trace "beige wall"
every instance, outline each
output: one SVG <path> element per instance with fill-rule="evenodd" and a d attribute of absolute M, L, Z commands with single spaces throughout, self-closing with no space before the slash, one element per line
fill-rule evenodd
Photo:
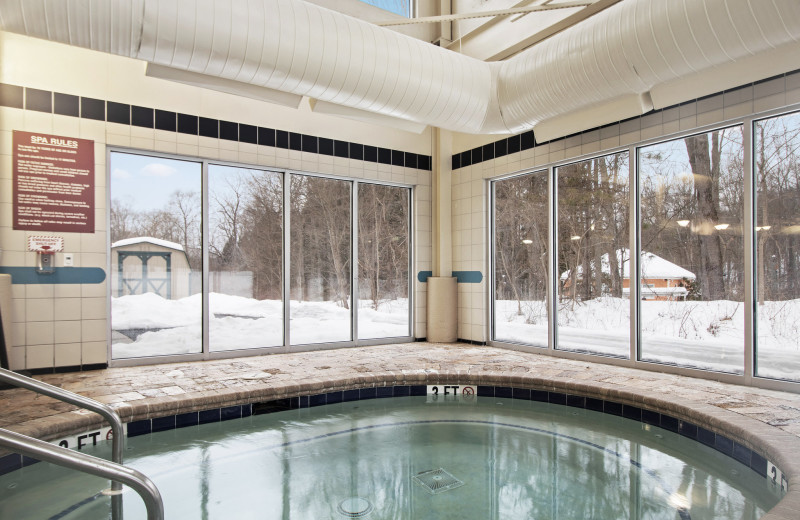
<path fill-rule="evenodd" d="M 64 252 L 74 254 L 74 266 L 108 268 L 107 205 L 107 145 L 270 167 L 415 185 L 415 254 L 412 273 L 416 295 L 415 335 L 425 337 L 425 285 L 416 281 L 416 272 L 431 269 L 431 188 L 430 171 L 361 161 L 151 129 L 9 107 L 0 107 L 0 245 L 2 266 L 36 266 L 36 254 L 27 251 L 27 236 L 34 233 L 12 230 L 11 180 L 12 176 L 12 130 L 20 130 L 93 140 L 95 144 L 95 214 L 96 230 L 94 234 L 48 233 L 64 237 Z M 0 32 L 0 83 L 105 100 L 358 143 L 431 156 L 431 131 L 418 134 L 312 113 L 305 101 L 298 110 L 146 77 L 145 63 L 26 37 Z M 13 315 L 11 357 L 12 369 L 41 369 L 108 363 L 108 286 L 104 284 L 59 284 L 13 285 Z M 63 252 L 54 259 L 57 267 L 63 266 Z"/>

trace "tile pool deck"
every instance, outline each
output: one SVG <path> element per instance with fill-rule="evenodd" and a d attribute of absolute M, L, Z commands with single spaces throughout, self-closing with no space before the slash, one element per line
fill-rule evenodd
<path fill-rule="evenodd" d="M 475 345 L 421 342 L 195 362 L 186 362 L 39 376 L 35 378 L 114 406 L 125 423 L 217 408 L 363 388 L 434 384 L 468 384 L 544 391 L 607 401 L 673 417 L 726 437 L 772 461 L 790 479 L 789 493 L 763 520 L 800 519 L 800 488 L 795 484 L 800 478 L 800 394 L 758 389 L 686 377 Z M 86 431 L 101 424 L 98 416 L 23 389 L 0 390 L 0 427 L 48 440 Z"/>

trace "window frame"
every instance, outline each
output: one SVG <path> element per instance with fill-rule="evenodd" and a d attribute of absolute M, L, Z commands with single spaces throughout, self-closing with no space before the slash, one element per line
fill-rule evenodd
<path fill-rule="evenodd" d="M 199 353 L 123 358 L 113 358 L 112 353 L 111 329 L 112 301 L 111 283 L 107 284 L 106 290 L 108 323 L 106 329 L 107 357 L 109 367 L 136 366 L 165 363 L 234 358 L 279 353 L 300 352 L 373 345 L 413 342 L 416 315 L 413 271 L 415 250 L 415 185 L 410 184 L 319 173 L 269 166 L 213 159 L 108 145 L 105 152 L 106 166 L 105 176 L 106 222 L 110 222 L 111 202 L 111 153 L 120 153 L 172 160 L 179 160 L 202 163 L 201 197 L 202 203 L 202 307 L 202 348 Z M 283 198 L 282 302 L 284 315 L 284 336 L 282 345 L 238 350 L 209 351 L 209 201 L 208 174 L 210 165 L 263 171 L 280 174 L 282 178 Z M 290 255 L 291 212 L 287 210 L 291 175 L 301 175 L 350 182 L 351 256 L 350 290 L 351 302 L 351 341 L 291 345 L 289 333 L 289 278 L 287 274 L 291 260 Z M 357 324 L 358 286 L 357 251 L 357 198 L 358 186 L 363 183 L 409 189 L 408 226 L 409 233 L 408 272 L 408 335 L 383 338 L 357 339 Z M 111 273 L 111 234 L 107 231 L 106 242 L 106 272 Z"/>
<path fill-rule="evenodd" d="M 490 224 L 487 228 L 487 257 L 489 288 L 486 293 L 487 303 L 488 345 L 564 358 L 695 377 L 740 385 L 795 392 L 800 392 L 800 382 L 775 379 L 756 375 L 757 354 L 757 324 L 753 305 L 755 294 L 755 199 L 754 130 L 756 122 L 784 115 L 800 112 L 800 102 L 780 108 L 749 113 L 745 116 L 729 117 L 713 123 L 665 133 L 656 137 L 632 139 L 630 144 L 610 147 L 554 161 L 542 162 L 538 165 L 485 179 L 489 186 L 487 193 Z M 640 210 L 639 149 L 666 142 L 741 124 L 742 132 L 744 179 L 744 200 L 743 217 L 745 330 L 743 358 L 743 374 L 733 374 L 641 360 L 640 309 L 641 288 L 640 251 Z M 630 250 L 638 253 L 631 258 L 630 301 L 630 356 L 625 359 L 561 350 L 557 348 L 558 335 L 555 313 L 548 312 L 548 348 L 496 340 L 494 318 L 495 274 L 494 257 L 495 217 L 494 184 L 498 181 L 546 170 L 548 175 L 549 224 L 548 288 L 551 293 L 548 299 L 549 309 L 555 308 L 556 292 L 555 257 L 557 210 L 557 200 L 555 170 L 561 166 L 619 152 L 629 151 L 629 188 Z"/>

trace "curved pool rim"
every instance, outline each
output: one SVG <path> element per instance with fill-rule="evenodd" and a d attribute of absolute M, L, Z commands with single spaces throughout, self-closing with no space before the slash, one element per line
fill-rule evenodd
<path fill-rule="evenodd" d="M 296 399 L 298 407 L 328 404 L 350 400 L 344 394 L 376 389 L 374 398 L 411 395 L 413 387 L 416 396 L 427 385 L 453 385 L 478 387 L 479 393 L 487 388 L 500 389 L 497 397 L 524 398 L 526 390 L 530 400 L 541 400 L 546 391 L 549 402 L 573 407 L 583 397 L 585 406 L 598 400 L 609 404 L 604 412 L 625 417 L 626 406 L 633 414 L 638 408 L 642 415 L 654 413 L 677 420 L 690 433 L 693 426 L 725 437 L 777 466 L 789 482 L 788 493 L 760 520 L 793 520 L 800 517 L 800 491 L 793 484 L 800 473 L 800 438 L 765 423 L 710 404 L 682 400 L 651 390 L 635 392 L 606 383 L 582 383 L 558 378 L 534 377 L 489 371 L 469 373 L 419 370 L 413 373 L 388 371 L 340 378 L 306 380 L 298 383 L 265 380 L 256 385 L 239 388 L 227 388 L 212 392 L 207 391 L 112 404 L 125 424 L 157 420 L 153 423 L 163 424 L 166 418 L 197 412 Z M 45 440 L 51 440 L 100 428 L 103 424 L 99 416 L 79 411 L 71 411 L 21 423 L 13 428 L 16 432 Z M 159 426 L 151 431 L 167 429 Z"/>

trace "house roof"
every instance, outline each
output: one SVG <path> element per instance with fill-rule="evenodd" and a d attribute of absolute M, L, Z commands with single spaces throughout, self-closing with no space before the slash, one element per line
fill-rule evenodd
<path fill-rule="evenodd" d="M 184 248 L 181 244 L 165 240 L 152 237 L 133 237 L 135 238 L 122 239 L 111 244 L 111 248 L 113 249 L 125 246 L 143 243 L 147 243 L 179 251 L 184 252 Z"/>
<path fill-rule="evenodd" d="M 641 258 L 641 273 L 642 279 L 682 279 L 684 278 L 692 280 L 696 279 L 695 274 L 688 270 L 680 266 L 650 252 L 642 251 Z M 623 278 L 630 279 L 630 251 L 626 248 L 619 248 L 617 252 L 618 263 L 623 264 Z M 604 254 L 601 258 L 602 271 L 606 274 L 610 274 L 610 268 L 608 258 L 608 254 Z M 568 270 L 560 275 L 560 280 L 566 280 L 569 276 L 570 271 Z M 578 266 L 577 271 L 579 277 L 582 272 L 582 266 Z"/>

